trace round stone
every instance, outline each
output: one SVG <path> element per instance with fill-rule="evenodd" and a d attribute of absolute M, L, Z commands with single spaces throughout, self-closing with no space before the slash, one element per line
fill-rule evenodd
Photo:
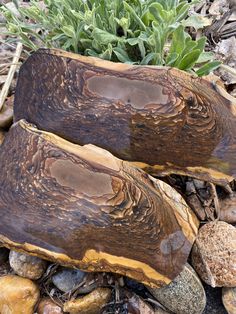
<path fill-rule="evenodd" d="M 204 289 L 197 275 L 190 265 L 186 264 L 182 272 L 168 285 L 164 287 L 160 288 L 153 288 L 147 287 L 148 289 L 157 300 L 159 302 L 166 308 L 171 311 L 177 314 L 199 314 L 203 313 L 206 303 L 206 297 Z"/>
<path fill-rule="evenodd" d="M 37 314 L 63 314 L 62 308 L 51 300 L 50 298 L 45 298 L 40 301 L 40 302 L 37 309 Z"/>
<path fill-rule="evenodd" d="M 46 268 L 47 262 L 37 257 L 28 255 L 23 253 L 12 251 L 10 251 L 9 258 L 10 265 L 15 272 L 20 276 L 30 279 L 36 280 L 40 278 L 43 274 Z"/>
<path fill-rule="evenodd" d="M 75 269 L 65 268 L 61 268 L 60 270 L 55 273 L 52 277 L 52 281 L 55 286 L 60 290 L 64 292 L 68 292 L 72 290 L 80 284 L 83 280 L 86 274 L 85 272 Z"/>
<path fill-rule="evenodd" d="M 214 221 L 206 224 L 200 229 L 196 240 L 193 246 L 191 257 L 192 261 L 192 265 L 201 278 L 205 282 L 213 287 L 220 287 L 224 286 L 228 287 L 232 287 L 236 286 L 236 228 L 228 223 L 221 221 Z"/>
<path fill-rule="evenodd" d="M 224 287 L 222 290 L 222 299 L 224 306 L 229 314 L 236 314 L 236 287 L 232 288 L 228 287 Z"/>
<path fill-rule="evenodd" d="M 34 308 L 39 298 L 39 290 L 35 283 L 28 279 L 13 275 L 9 275 L 0 277 L 0 314 L 34 314 Z"/>
<path fill-rule="evenodd" d="M 107 288 L 97 288 L 87 295 L 77 299 L 65 302 L 63 310 L 65 311 L 63 312 L 68 312 L 71 314 L 96 314 L 100 313 L 103 307 L 109 300 L 111 296 L 111 290 Z"/>

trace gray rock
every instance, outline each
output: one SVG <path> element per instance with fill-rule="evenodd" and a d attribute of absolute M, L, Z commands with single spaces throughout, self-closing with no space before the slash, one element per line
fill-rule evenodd
<path fill-rule="evenodd" d="M 86 274 L 85 272 L 79 270 L 67 268 L 62 268 L 52 276 L 52 281 L 55 286 L 60 290 L 64 292 L 68 292 L 70 291 L 80 284 L 83 280 Z"/>
<path fill-rule="evenodd" d="M 10 251 L 9 258 L 10 265 L 12 268 L 19 276 L 35 280 L 39 279 L 43 274 L 46 268 L 47 262 L 37 257 L 28 255 L 23 253 L 12 251 Z"/>
<path fill-rule="evenodd" d="M 168 285 L 162 288 L 156 289 L 148 287 L 147 288 L 158 301 L 169 310 L 177 314 L 199 314 L 203 313 L 206 303 L 206 297 L 204 289 L 200 280 L 195 272 L 189 264 L 186 264 L 182 272 Z"/>
<path fill-rule="evenodd" d="M 9 254 L 9 250 L 3 247 L 0 247 L 0 265 L 1 265 L 7 261 Z"/>

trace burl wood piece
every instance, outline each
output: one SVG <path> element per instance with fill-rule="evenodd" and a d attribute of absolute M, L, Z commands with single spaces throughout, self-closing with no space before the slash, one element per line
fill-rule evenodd
<path fill-rule="evenodd" d="M 41 129 L 52 132 L 75 143 L 83 144 L 92 143 L 108 150 L 118 157 L 133 162 L 153 174 L 164 175 L 171 173 L 185 174 L 221 184 L 231 181 L 236 177 L 236 105 L 226 98 L 221 88 L 201 78 L 194 77 L 189 74 L 179 70 L 162 67 L 142 66 L 114 63 L 90 57 L 82 56 L 54 49 L 48 50 L 41 49 L 30 57 L 21 68 L 15 96 L 14 113 L 16 121 L 23 118 L 30 122 L 35 124 Z"/>
<path fill-rule="evenodd" d="M 1 174 L 0 179 L 0 241 L 7 247 L 37 255 L 42 258 L 70 266 L 77 266 L 80 270 L 114 272 L 128 276 L 151 286 L 160 286 L 168 283 L 179 274 L 185 264 L 197 232 L 198 222 L 196 218 L 179 194 L 167 184 L 151 178 L 141 170 L 133 167 L 104 150 L 91 145 L 81 146 L 70 143 L 53 134 L 41 131 L 21 120 L 11 128 L 0 149 Z"/>

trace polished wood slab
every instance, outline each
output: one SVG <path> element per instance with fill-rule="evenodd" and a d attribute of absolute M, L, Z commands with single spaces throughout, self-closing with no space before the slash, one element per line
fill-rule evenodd
<path fill-rule="evenodd" d="M 0 243 L 7 247 L 32 254 L 65 265 L 77 267 L 84 271 L 113 272 L 128 276 L 151 286 L 157 287 L 168 283 L 179 274 L 186 262 L 198 229 L 198 221 L 181 196 L 172 188 L 163 182 L 152 178 L 142 171 L 115 157 L 107 151 L 92 145 L 79 146 L 71 143 L 53 134 L 38 130 L 22 119 L 11 128 L 0 147 L 0 162 L 1 166 L 0 183 Z"/>
<path fill-rule="evenodd" d="M 23 118 L 34 124 L 41 129 L 52 132 L 74 143 L 84 144 L 92 143 L 108 150 L 120 158 L 133 162 L 150 173 L 160 175 L 172 173 L 186 174 L 223 185 L 236 178 L 236 105 L 226 98 L 217 86 L 201 78 L 196 78 L 183 71 L 163 67 L 137 66 L 110 62 L 90 57 L 82 56 L 54 49 L 49 50 L 41 49 L 29 58 L 21 68 L 15 96 L 14 113 L 15 122 Z"/>

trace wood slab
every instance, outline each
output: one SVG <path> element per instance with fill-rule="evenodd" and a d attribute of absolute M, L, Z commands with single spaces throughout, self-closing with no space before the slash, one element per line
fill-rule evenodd
<path fill-rule="evenodd" d="M 236 105 L 226 98 L 224 94 L 217 85 L 201 78 L 196 78 L 185 72 L 172 68 L 148 66 L 136 66 L 110 62 L 54 49 L 47 50 L 41 49 L 28 58 L 21 68 L 15 95 L 14 114 L 15 121 L 25 119 L 41 129 L 54 133 L 74 143 L 83 144 L 92 143 L 108 150 L 118 157 L 132 162 L 154 175 L 166 175 L 172 173 L 185 174 L 220 184 L 225 184 L 236 178 Z"/>
<path fill-rule="evenodd" d="M 172 188 L 163 182 L 150 177 L 140 169 L 131 167 L 129 163 L 122 161 L 103 149 L 90 145 L 81 146 L 73 144 L 53 134 L 38 130 L 31 125 L 21 120 L 10 129 L 0 148 L 0 163 L 1 167 L 0 180 L 0 243 L 9 248 L 25 252 L 65 265 L 79 268 L 85 271 L 113 272 L 131 277 L 148 285 L 158 287 L 168 283 L 179 274 L 186 262 L 198 229 L 198 221 L 181 196 Z"/>

